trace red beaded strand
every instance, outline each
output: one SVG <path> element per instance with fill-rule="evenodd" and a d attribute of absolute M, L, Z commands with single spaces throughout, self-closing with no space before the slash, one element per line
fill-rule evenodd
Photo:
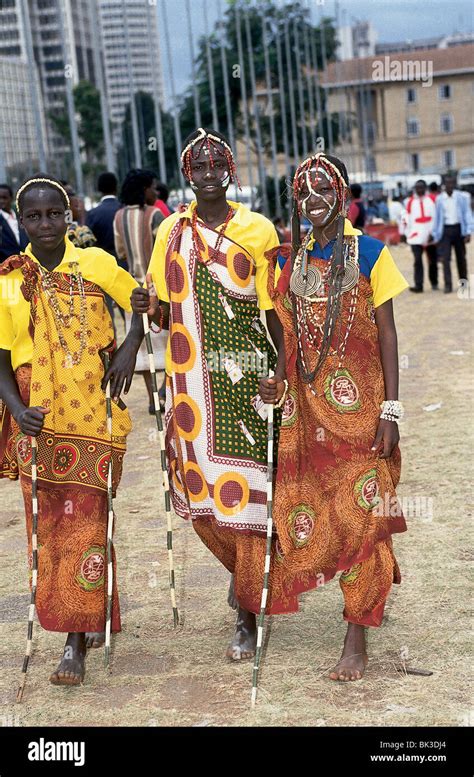
<path fill-rule="evenodd" d="M 225 143 L 206 134 L 205 136 L 196 138 L 190 145 L 188 149 L 183 153 L 182 158 L 183 169 L 187 179 L 192 182 L 191 160 L 198 158 L 204 147 L 207 147 L 211 168 L 216 163 L 211 152 L 213 150 L 220 156 L 225 158 L 228 165 L 231 182 L 236 182 L 239 188 L 241 188 L 241 184 L 237 174 L 236 164 L 231 150 Z"/>

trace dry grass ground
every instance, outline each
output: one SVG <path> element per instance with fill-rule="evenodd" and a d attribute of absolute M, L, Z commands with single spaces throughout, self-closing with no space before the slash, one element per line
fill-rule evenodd
<path fill-rule="evenodd" d="M 116 503 L 117 520 L 116 543 L 124 629 L 114 641 L 111 674 L 104 673 L 101 651 L 90 651 L 84 687 L 69 689 L 52 687 L 47 680 L 61 652 L 64 636 L 35 629 L 35 651 L 22 706 L 13 704 L 25 646 L 28 603 L 24 522 L 19 484 L 2 483 L 0 493 L 0 725 L 134 725 L 147 726 L 270 725 L 334 726 L 381 725 L 468 725 L 471 702 L 469 683 L 469 564 L 473 555 L 469 542 L 472 441 L 472 324 L 474 301 L 427 291 L 422 297 L 405 292 L 396 304 L 401 361 L 401 396 L 406 406 L 406 418 L 401 425 L 403 465 L 400 497 L 418 497 L 422 514 L 408 515 L 409 532 L 394 539 L 404 581 L 390 596 L 383 627 L 370 632 L 370 665 L 361 683 L 337 684 L 328 679 L 328 670 L 339 656 L 345 628 L 341 617 L 342 603 L 338 582 L 303 596 L 300 613 L 268 620 L 269 643 L 263 662 L 259 703 L 254 713 L 249 708 L 251 665 L 227 663 L 222 656 L 233 627 L 234 614 L 226 604 L 228 576 L 186 523 L 174 519 L 178 591 L 183 627 L 173 630 L 167 586 L 166 537 L 156 448 L 142 381 L 135 381 L 129 401 L 135 424 L 129 448 L 121 490 Z M 402 652 L 413 666 L 431 669 L 431 677 L 401 676 L 396 670 Z M 402 270 L 411 281 L 411 253 L 403 245 L 394 252 Z M 423 408 L 440 402 L 441 408 L 429 412 Z"/>

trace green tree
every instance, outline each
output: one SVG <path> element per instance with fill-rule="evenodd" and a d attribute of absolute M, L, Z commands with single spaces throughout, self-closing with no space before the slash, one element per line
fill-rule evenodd
<path fill-rule="evenodd" d="M 307 31 L 310 50 L 315 43 L 318 70 L 322 70 L 322 26 L 313 27 L 308 18 L 308 10 L 299 2 L 291 3 L 282 8 L 270 0 L 259 2 L 257 6 L 251 5 L 245 0 L 230 0 L 222 22 L 229 71 L 227 75 L 237 137 L 242 138 L 244 132 L 240 77 L 234 77 L 233 66 L 239 62 L 237 41 L 236 8 L 240 8 L 245 77 L 249 102 L 251 97 L 251 89 L 244 15 L 248 15 L 252 40 L 252 53 L 258 90 L 265 84 L 265 67 L 262 28 L 262 16 L 267 20 L 269 56 L 273 88 L 277 87 L 277 58 L 275 42 L 279 37 L 281 44 L 287 125 L 289 129 L 291 147 L 291 121 L 290 117 L 288 67 L 285 46 L 285 27 L 288 22 L 290 43 L 290 68 L 292 74 L 298 120 L 297 127 L 298 149 L 303 147 L 303 130 L 310 139 L 309 95 L 306 78 L 303 43 L 303 34 Z M 203 126 L 212 126 L 211 92 L 208 74 L 206 40 L 205 35 L 199 40 L 196 62 L 196 76 Z M 209 37 L 216 93 L 219 97 L 217 101 L 217 112 L 220 129 L 226 132 L 227 124 L 225 102 L 221 97 L 224 93 L 224 86 L 221 60 L 219 30 L 217 26 Z M 195 128 L 194 106 L 192 87 L 182 96 L 180 108 L 180 119 L 184 137 Z M 317 127 L 318 135 L 328 140 L 328 121 L 332 122 L 333 136 L 336 140 L 338 134 L 337 115 L 327 116 L 324 90 L 320 89 L 319 96 L 324 116 L 322 126 Z M 334 60 L 336 47 L 336 31 L 330 18 L 323 18 L 327 62 Z M 301 116 L 296 88 L 297 72 L 296 42 L 294 31 L 295 22 L 298 27 L 304 112 Z M 278 151 L 283 152 L 282 118 L 279 97 L 273 99 Z M 261 113 L 262 140 L 266 154 L 270 153 L 270 118 Z M 252 108 L 249 115 L 253 138 L 255 121 Z"/>
<path fill-rule="evenodd" d="M 78 130 L 81 152 L 85 152 L 86 160 L 82 165 L 83 172 L 87 179 L 92 180 L 105 163 L 104 156 L 103 126 L 101 113 L 100 94 L 94 85 L 84 79 L 74 87 L 73 93 L 75 112 L 79 115 Z M 69 120 L 65 97 L 63 110 L 50 111 L 48 116 L 57 133 L 70 145 L 71 139 Z M 72 174 L 72 155 L 69 151 L 65 156 L 66 177 Z"/>
<path fill-rule="evenodd" d="M 139 137 L 142 161 L 142 166 L 153 170 L 158 174 L 158 144 L 153 97 L 148 93 L 140 91 L 135 94 L 135 101 L 137 113 Z M 168 184 L 172 187 L 179 185 L 177 166 L 176 147 L 174 136 L 172 115 L 161 110 L 161 119 L 166 170 Z M 133 147 L 134 149 L 130 105 L 128 103 L 122 125 L 122 139 L 117 158 L 120 178 L 124 177 L 128 170 L 134 166 Z"/>

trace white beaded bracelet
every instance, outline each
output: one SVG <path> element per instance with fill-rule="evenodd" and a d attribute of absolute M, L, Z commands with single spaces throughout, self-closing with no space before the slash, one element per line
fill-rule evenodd
<path fill-rule="evenodd" d="M 284 385 L 285 383 L 285 388 L 281 398 L 280 399 L 275 405 L 275 408 L 279 408 L 283 405 L 286 400 L 289 384 L 287 379 L 283 379 Z"/>
<path fill-rule="evenodd" d="M 403 418 L 404 414 L 403 406 L 401 402 L 397 400 L 387 400 L 381 403 L 380 407 L 382 411 L 380 415 L 380 419 L 392 421 L 397 421 Z"/>

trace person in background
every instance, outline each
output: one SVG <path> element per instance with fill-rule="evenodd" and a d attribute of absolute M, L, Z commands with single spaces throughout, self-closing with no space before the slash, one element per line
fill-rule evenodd
<path fill-rule="evenodd" d="M 85 225 L 85 212 L 83 199 L 76 194 L 73 186 L 65 181 L 60 181 L 69 197 L 70 207 L 69 211 L 66 215 L 66 222 L 68 225 L 67 232 L 67 236 L 76 247 L 81 248 L 93 247 L 96 243 L 96 239 L 89 227 Z"/>
<path fill-rule="evenodd" d="M 373 221 L 373 219 L 379 219 L 379 212 L 377 204 L 373 197 L 369 196 L 367 201 L 366 216 L 369 222 Z"/>
<path fill-rule="evenodd" d="M 158 196 L 154 204 L 155 208 L 159 209 L 165 218 L 170 215 L 173 211 L 168 207 L 167 202 L 169 195 L 169 190 L 165 183 L 160 182 L 156 182 L 155 186 Z"/>
<path fill-rule="evenodd" d="M 0 263 L 12 255 L 18 254 L 23 251 L 29 241 L 26 232 L 19 223 L 16 213 L 12 206 L 13 192 L 11 188 L 7 183 L 0 184 Z"/>
<path fill-rule="evenodd" d="M 392 224 L 397 225 L 399 233 L 402 234 L 402 216 L 404 209 L 399 195 L 394 195 L 388 204 L 389 218 L 389 222 Z"/>
<path fill-rule="evenodd" d="M 389 211 L 387 203 L 387 198 L 383 195 L 377 202 L 378 213 L 378 217 L 382 219 L 384 222 L 388 222 L 389 218 Z"/>
<path fill-rule="evenodd" d="M 429 185 L 428 190 L 428 194 L 433 200 L 435 202 L 437 198 L 440 193 L 440 189 L 439 185 L 435 182 L 431 182 Z"/>
<path fill-rule="evenodd" d="M 427 192 L 427 186 L 425 181 L 421 179 L 415 183 L 414 194 L 408 198 L 405 209 L 402 215 L 402 229 L 407 242 L 411 247 L 414 258 L 414 286 L 410 287 L 410 291 L 417 293 L 423 292 L 423 284 L 424 276 L 422 256 L 425 249 L 428 259 L 428 275 L 433 290 L 438 290 L 438 272 L 436 247 L 433 243 L 432 233 L 435 213 L 435 205 L 433 199 Z"/>
<path fill-rule="evenodd" d="M 105 172 L 99 175 L 97 182 L 97 190 L 102 195 L 99 204 L 86 213 L 86 224 L 92 231 L 96 239 L 96 245 L 116 257 L 113 225 L 116 212 L 120 209 L 121 206 L 117 196 L 118 180 L 113 172 Z M 122 264 L 123 269 L 129 270 L 125 261 L 121 260 Z"/>
<path fill-rule="evenodd" d="M 155 205 L 157 194 L 157 180 L 152 170 L 134 169 L 128 172 L 123 182 L 120 194 L 120 200 L 123 206 L 115 215 L 114 224 L 114 234 L 116 253 L 119 258 L 127 261 L 130 273 L 141 285 L 145 280 L 147 269 L 151 258 L 155 237 L 159 226 L 164 219 L 162 212 Z M 147 349 L 144 341 L 137 355 L 135 372 L 143 375 L 149 398 L 149 413 L 154 414 L 154 403 Z M 151 332 L 156 368 L 163 371 L 165 366 L 164 351 L 168 334 L 161 332 L 157 333 Z M 126 313 L 125 321 L 126 335 L 130 330 L 132 315 Z M 164 382 L 159 393 L 162 410 L 164 410 L 165 388 Z"/>
<path fill-rule="evenodd" d="M 467 281 L 468 276 L 465 245 L 470 241 L 470 215 L 468 202 L 463 193 L 455 188 L 456 184 L 455 176 L 448 175 L 445 180 L 445 191 L 438 196 L 435 205 L 435 215 L 433 231 L 434 242 L 438 243 L 437 249 L 438 257 L 443 263 L 444 281 L 445 287 L 443 292 L 448 293 L 452 292 L 451 257 L 451 250 L 454 246 L 458 273 L 460 281 Z"/>
<path fill-rule="evenodd" d="M 348 218 L 352 225 L 357 228 L 363 230 L 366 220 L 366 214 L 365 207 L 362 200 L 362 187 L 358 184 L 352 184 L 350 188 L 351 194 L 351 200 L 348 212 Z"/>
<path fill-rule="evenodd" d="M 291 232 L 285 224 L 285 220 L 281 217 L 275 217 L 272 221 L 278 236 L 280 242 L 287 242 L 291 240 Z"/>
<path fill-rule="evenodd" d="M 102 194 L 99 204 L 86 213 L 86 226 L 93 232 L 98 247 L 113 255 L 116 259 L 119 266 L 128 271 L 128 265 L 126 261 L 117 257 L 115 249 L 114 230 L 113 226 L 115 215 L 121 206 L 117 196 L 118 180 L 113 172 L 105 172 L 99 175 L 97 182 L 97 190 Z M 110 296 L 106 294 L 106 303 L 114 324 L 115 332 L 114 309 L 115 304 Z M 121 316 L 125 320 L 125 314 L 122 308 L 118 308 Z"/>

